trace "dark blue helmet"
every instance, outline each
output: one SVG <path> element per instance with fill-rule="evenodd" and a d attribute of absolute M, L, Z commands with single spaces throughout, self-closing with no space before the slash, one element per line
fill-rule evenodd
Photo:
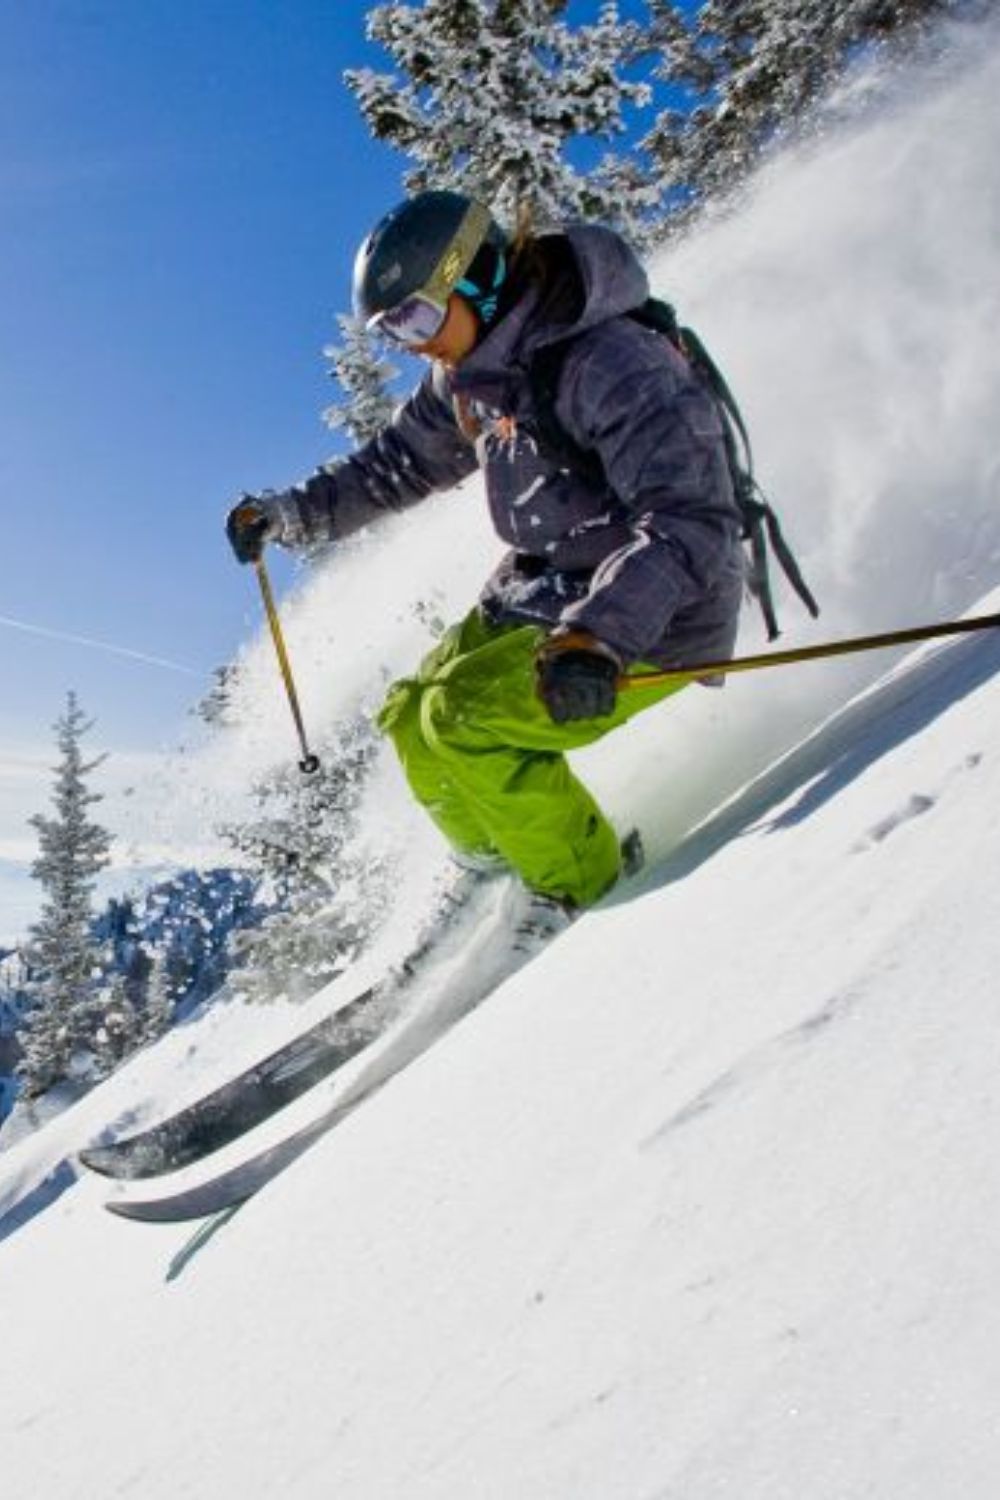
<path fill-rule="evenodd" d="M 416 294 L 443 309 L 453 291 L 468 299 L 485 323 L 495 312 L 497 295 L 505 273 L 507 240 L 488 208 L 463 194 L 446 190 L 426 190 L 396 207 L 379 222 L 360 247 L 354 265 L 353 296 L 355 315 L 371 324 Z"/>

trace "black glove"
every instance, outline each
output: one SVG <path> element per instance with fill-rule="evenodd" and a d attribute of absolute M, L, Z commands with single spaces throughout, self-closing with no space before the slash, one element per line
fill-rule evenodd
<path fill-rule="evenodd" d="M 277 516 L 267 497 L 244 496 L 229 512 L 226 523 L 227 536 L 237 559 L 241 564 L 256 563 L 262 557 L 265 543 L 277 533 Z"/>
<path fill-rule="evenodd" d="M 545 640 L 536 657 L 537 685 L 539 694 L 554 723 L 562 723 L 611 715 L 614 710 L 617 697 L 616 683 L 622 667 L 621 661 L 612 649 L 585 631 L 557 630 Z"/>

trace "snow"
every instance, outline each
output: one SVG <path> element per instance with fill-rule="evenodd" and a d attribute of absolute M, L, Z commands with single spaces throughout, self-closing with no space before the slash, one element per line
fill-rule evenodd
<path fill-rule="evenodd" d="M 641 881 L 578 922 L 212 1235 L 121 1223 L 102 1211 L 109 1184 L 72 1175 L 71 1152 L 104 1131 L 165 1113 L 276 1044 L 334 997 L 302 1009 L 219 1007 L 168 1036 L 83 1100 L 0 1157 L 0 1434 L 4 1500 L 186 1500 L 281 1494 L 289 1500 L 722 1500 L 994 1499 L 1000 1482 L 1000 1310 L 993 1290 L 1000 1246 L 1000 1040 L 994 1016 L 1000 937 L 993 876 L 1000 844 L 1000 637 L 987 633 L 842 670 L 822 665 L 734 682 L 723 695 L 693 690 L 585 757 L 586 774 L 622 821 L 637 815 L 656 857 Z M 880 116 L 774 168 L 740 218 L 710 231 L 672 267 L 693 295 L 724 285 L 727 255 L 744 255 L 728 299 L 733 347 L 767 333 L 772 383 L 731 372 L 778 473 L 809 472 L 794 513 L 810 577 L 828 607 L 821 629 L 911 623 L 932 606 L 983 613 L 1000 607 L 994 429 L 978 415 L 1000 392 L 993 320 L 961 316 L 963 276 L 996 241 L 1000 192 L 993 164 L 1000 56 L 991 34 L 954 77 L 925 81 Z M 474 484 L 382 542 L 355 548 L 302 587 L 288 612 L 313 705 L 327 725 L 373 694 L 372 662 L 397 671 L 414 647 L 407 600 L 439 584 L 446 615 L 485 568 Z M 417 913 L 439 853 L 386 765 L 366 819 L 369 837 L 407 840 L 400 927 Z M 280 705 L 262 709 L 229 744 L 186 757 L 184 775 L 222 792 L 237 754 L 258 765 L 289 751 Z M 936 306 L 937 358 L 924 360 L 924 323 L 904 316 L 911 284 Z M 396 568 L 394 606 L 364 609 L 373 567 Z M 837 423 L 812 409 L 812 378 L 843 395 Z M 256 647 L 249 664 L 248 704 L 274 690 Z M 736 313 L 750 286 L 765 296 L 767 318 Z M 810 370 L 805 328 L 823 334 L 823 371 Z M 296 1121 L 326 1106 L 329 1083 L 295 1106 Z M 998 295 L 996 277 L 975 284 L 977 314 Z M 895 357 L 909 337 L 921 353 L 908 375 Z M 856 252 L 835 286 L 823 270 Z"/>
<path fill-rule="evenodd" d="M 86 1179 L 3 1244 L 5 1493 L 28 1496 L 284 1494 L 294 1496 L 716 1496 L 993 1495 L 1000 1449 L 993 1395 L 1000 1372 L 1000 1330 L 992 1290 L 998 1232 L 995 980 L 1000 944 L 991 883 L 974 879 L 1000 838 L 1000 642 L 990 635 L 926 653 L 830 722 L 649 875 L 642 890 L 585 918 L 246 1208 L 168 1281 L 191 1230 L 120 1225 L 99 1210 L 109 1186 Z M 163 1105 L 177 1094 L 177 1056 L 154 1069 L 155 1049 L 144 1064 Z M 100 1117 L 96 1093 L 79 1105 L 81 1138 Z"/>

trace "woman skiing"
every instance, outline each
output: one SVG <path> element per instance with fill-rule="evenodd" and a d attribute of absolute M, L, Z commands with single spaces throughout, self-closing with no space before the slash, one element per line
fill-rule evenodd
<path fill-rule="evenodd" d="M 226 529 L 239 561 L 254 561 L 270 540 L 292 548 L 343 538 L 385 513 L 400 511 L 482 468 L 493 527 L 510 548 L 469 615 L 450 629 L 413 675 L 391 687 L 378 721 L 392 739 L 410 785 L 462 862 L 513 868 L 531 890 L 573 909 L 595 902 L 620 876 L 622 857 L 617 834 L 564 758 L 675 691 L 673 684 L 617 692 L 618 677 L 633 664 L 679 667 L 731 655 L 745 584 L 739 525 L 718 404 L 683 356 L 662 336 L 627 316 L 649 296 L 646 274 L 625 241 L 607 228 L 584 224 L 510 242 L 484 206 L 456 192 L 427 191 L 401 204 L 379 223 L 358 252 L 354 277 L 354 308 L 373 330 L 432 363 L 421 384 L 384 430 L 336 467 L 283 492 L 244 497 L 230 513 Z M 538 372 L 557 347 L 555 383 L 544 394 Z"/>

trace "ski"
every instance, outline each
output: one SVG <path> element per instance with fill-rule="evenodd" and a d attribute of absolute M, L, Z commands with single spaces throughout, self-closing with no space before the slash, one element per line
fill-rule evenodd
<path fill-rule="evenodd" d="M 321 1021 L 206 1096 L 157 1125 L 119 1141 L 85 1148 L 77 1156 L 85 1167 L 104 1176 L 125 1180 L 149 1178 L 173 1172 L 202 1160 L 258 1126 L 357 1055 L 392 1019 L 400 994 L 432 956 L 454 938 L 454 931 L 467 914 L 468 901 L 482 895 L 481 876 L 466 876 L 465 889 L 447 899 L 407 957 Z"/>
<path fill-rule="evenodd" d="M 357 1007 L 362 1018 L 338 1051 L 341 1062 L 369 1051 L 353 1081 L 316 1119 L 243 1161 L 193 1185 L 163 1192 L 146 1199 L 118 1198 L 106 1202 L 106 1209 L 122 1218 L 151 1223 L 170 1223 L 210 1217 L 244 1203 L 439 1040 L 462 1018 L 550 943 L 569 922 L 568 914 L 548 907 L 532 915 L 530 896 L 514 882 L 482 884 L 468 905 L 461 906 L 435 934 L 420 945 L 401 985 L 398 970 L 388 983 L 378 983 L 329 1019 L 331 1025 Z M 439 964 L 422 996 L 413 976 L 428 957 L 437 956 Z M 378 1024 L 367 1026 L 368 1005 L 375 1005 Z"/>
<path fill-rule="evenodd" d="M 79 1159 L 89 1170 L 117 1179 L 146 1179 L 181 1169 L 219 1150 L 274 1115 L 360 1052 L 377 1035 L 385 1016 L 385 984 L 379 983 L 366 987 L 359 995 L 254 1065 L 173 1116 L 133 1136 L 79 1151 Z"/>
<path fill-rule="evenodd" d="M 199 1184 L 154 1198 L 141 1200 L 111 1199 L 105 1205 L 108 1211 L 120 1217 L 139 1222 L 170 1224 L 210 1217 L 243 1204 L 299 1157 L 386 1082 L 389 1078 L 382 1078 L 361 1094 L 337 1103 L 315 1120 L 284 1140 L 264 1149 L 247 1160 Z"/>
<path fill-rule="evenodd" d="M 108 1211 L 120 1217 L 145 1223 L 175 1223 L 207 1218 L 245 1203 L 362 1104 L 372 1097 L 441 1038 L 468 1008 L 463 1006 L 448 1018 L 424 1029 L 418 1021 L 411 1031 L 405 1027 L 368 1082 L 357 1083 L 317 1118 L 284 1139 L 266 1147 L 244 1161 L 194 1185 L 146 1199 L 111 1199 L 104 1204 Z M 480 1003 L 496 986 L 491 984 L 471 1003 Z M 386 1032 L 371 1037 L 370 1045 L 374 1051 Z M 515 961 L 508 973 L 521 965 Z"/>
<path fill-rule="evenodd" d="M 468 877 L 466 895 L 452 895 L 407 956 L 350 1001 L 221 1087 L 151 1128 L 104 1146 L 89 1146 L 77 1154 L 83 1166 L 107 1178 L 128 1179 L 155 1178 L 190 1166 L 247 1134 L 360 1053 L 393 1016 L 399 996 L 465 917 L 468 892 L 481 894 L 479 877 Z"/>

